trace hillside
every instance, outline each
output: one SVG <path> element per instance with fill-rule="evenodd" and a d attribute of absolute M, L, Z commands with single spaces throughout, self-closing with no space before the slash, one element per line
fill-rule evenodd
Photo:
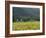
<path fill-rule="evenodd" d="M 23 19 L 27 18 L 25 19 L 29 18 L 27 19 L 33 19 L 34 20 L 35 19 L 40 20 L 40 9 L 38 8 L 23 8 L 17 7 L 13 7 L 13 20 L 17 18 L 23 18 L 21 19 L 25 18 Z"/>

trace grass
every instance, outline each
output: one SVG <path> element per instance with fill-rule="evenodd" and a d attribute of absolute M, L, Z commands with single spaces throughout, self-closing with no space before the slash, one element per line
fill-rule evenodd
<path fill-rule="evenodd" d="M 38 21 L 32 21 L 30 22 L 13 22 L 13 30 L 36 30 L 40 29 L 40 22 Z"/>

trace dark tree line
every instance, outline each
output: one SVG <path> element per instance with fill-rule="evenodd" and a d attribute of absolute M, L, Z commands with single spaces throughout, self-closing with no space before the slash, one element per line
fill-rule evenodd
<path fill-rule="evenodd" d="M 26 22 L 27 21 L 40 21 L 40 17 L 28 16 L 19 16 L 17 17 L 13 17 L 13 22 L 22 21 Z"/>

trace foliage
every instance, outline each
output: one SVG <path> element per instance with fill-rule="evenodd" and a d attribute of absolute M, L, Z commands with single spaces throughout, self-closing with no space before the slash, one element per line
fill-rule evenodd
<path fill-rule="evenodd" d="M 40 21 L 40 17 L 28 16 L 19 16 L 14 18 L 13 17 L 13 22 L 16 22 L 18 18 L 19 22 L 21 19 L 25 22 L 28 21 Z"/>
<path fill-rule="evenodd" d="M 13 30 L 39 30 L 40 28 L 40 22 L 38 21 L 34 21 L 28 22 L 30 21 L 26 22 L 13 22 Z"/>

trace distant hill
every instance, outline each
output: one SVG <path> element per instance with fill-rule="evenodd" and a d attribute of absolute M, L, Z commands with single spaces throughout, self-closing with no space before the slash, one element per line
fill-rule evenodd
<path fill-rule="evenodd" d="M 22 17 L 28 17 L 33 18 L 31 17 L 35 18 L 40 19 L 40 9 L 38 8 L 23 8 L 17 7 L 13 7 L 13 17 L 14 19 L 21 16 Z"/>

